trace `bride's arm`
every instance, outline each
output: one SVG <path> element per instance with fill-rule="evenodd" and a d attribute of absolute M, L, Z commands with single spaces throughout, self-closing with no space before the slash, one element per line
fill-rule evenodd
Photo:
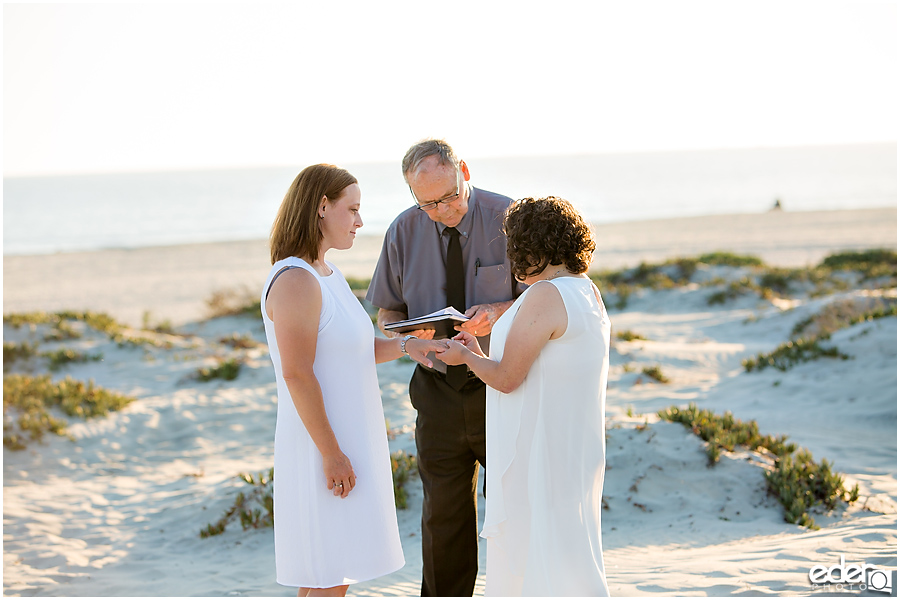
<path fill-rule="evenodd" d="M 548 340 L 561 336 L 565 332 L 568 323 L 564 303 L 557 289 L 551 284 L 539 284 L 532 286 L 513 319 L 505 344 L 502 360 L 498 362 L 484 356 L 477 347 L 477 341 L 472 347 L 469 334 L 462 334 L 454 339 L 447 351 L 436 353 L 437 358 L 449 364 L 465 364 L 489 386 L 504 393 L 510 393 L 519 387 Z"/>

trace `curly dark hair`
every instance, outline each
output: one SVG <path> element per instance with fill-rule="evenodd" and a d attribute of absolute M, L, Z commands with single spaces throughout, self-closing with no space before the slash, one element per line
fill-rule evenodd
<path fill-rule="evenodd" d="M 588 270 L 596 245 L 591 230 L 582 217 L 567 200 L 550 195 L 544 198 L 525 198 L 512 203 L 506 213 L 504 228 L 507 236 L 507 254 L 512 264 L 512 274 L 521 280 L 528 276 L 539 274 L 550 264 L 563 264 L 572 273 L 583 273 Z"/>

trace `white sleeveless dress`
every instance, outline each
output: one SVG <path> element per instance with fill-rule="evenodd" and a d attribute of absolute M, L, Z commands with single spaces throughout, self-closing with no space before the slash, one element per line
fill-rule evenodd
<path fill-rule="evenodd" d="M 594 284 L 587 278 L 564 277 L 550 280 L 562 297 L 568 317 L 567 331 L 559 338 L 547 342 L 518 389 L 507 395 L 488 387 L 486 401 L 486 428 L 487 456 L 485 522 L 481 536 L 488 539 L 485 596 L 608 596 L 600 539 L 601 497 L 605 465 L 605 403 L 609 352 L 610 320 Z M 524 292 L 492 328 L 491 358 L 500 361 L 514 317 L 528 291 Z"/>
<path fill-rule="evenodd" d="M 278 401 L 275 437 L 274 526 L 277 583 L 285 586 L 322 588 L 355 583 L 375 578 L 399 570 L 404 564 L 394 502 L 392 478 L 385 422 L 376 372 L 374 352 L 374 330 L 371 320 L 336 267 L 326 262 L 333 273 L 324 278 L 302 259 L 291 257 L 275 263 L 266 282 L 261 299 L 262 315 L 277 382 Z M 322 391 L 326 413 L 342 450 L 350 460 L 357 479 L 356 486 L 347 498 L 336 497 L 327 488 L 320 453 L 307 432 L 296 410 L 284 380 L 274 323 L 265 312 L 265 298 L 274 276 L 286 266 L 304 268 L 315 276 L 321 288 L 322 306 L 319 322 L 314 372 Z"/>

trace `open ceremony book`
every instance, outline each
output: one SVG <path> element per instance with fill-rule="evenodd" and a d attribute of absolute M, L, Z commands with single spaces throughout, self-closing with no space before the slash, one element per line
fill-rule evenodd
<path fill-rule="evenodd" d="M 422 329 L 435 329 L 434 339 L 453 337 L 458 333 L 453 327 L 470 319 L 453 307 L 448 307 L 421 317 L 385 324 L 384 329 L 398 333 L 402 333 Z"/>

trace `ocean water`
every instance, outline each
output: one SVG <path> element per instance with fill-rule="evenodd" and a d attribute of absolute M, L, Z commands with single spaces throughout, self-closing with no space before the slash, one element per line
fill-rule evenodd
<path fill-rule="evenodd" d="M 557 195 L 568 199 L 592 222 L 602 223 L 712 214 L 763 212 L 779 198 L 785 210 L 802 211 L 897 206 L 897 144 L 862 144 L 858 145 L 509 158 L 468 159 L 473 185 L 514 197 Z M 288 185 L 304 165 L 291 167 L 40 177 L 3 178 L 3 255 L 16 255 L 265 238 Z M 399 159 L 394 162 L 343 165 L 359 179 L 362 192 L 363 234 L 382 234 L 396 215 L 413 202 L 400 172 Z"/>

